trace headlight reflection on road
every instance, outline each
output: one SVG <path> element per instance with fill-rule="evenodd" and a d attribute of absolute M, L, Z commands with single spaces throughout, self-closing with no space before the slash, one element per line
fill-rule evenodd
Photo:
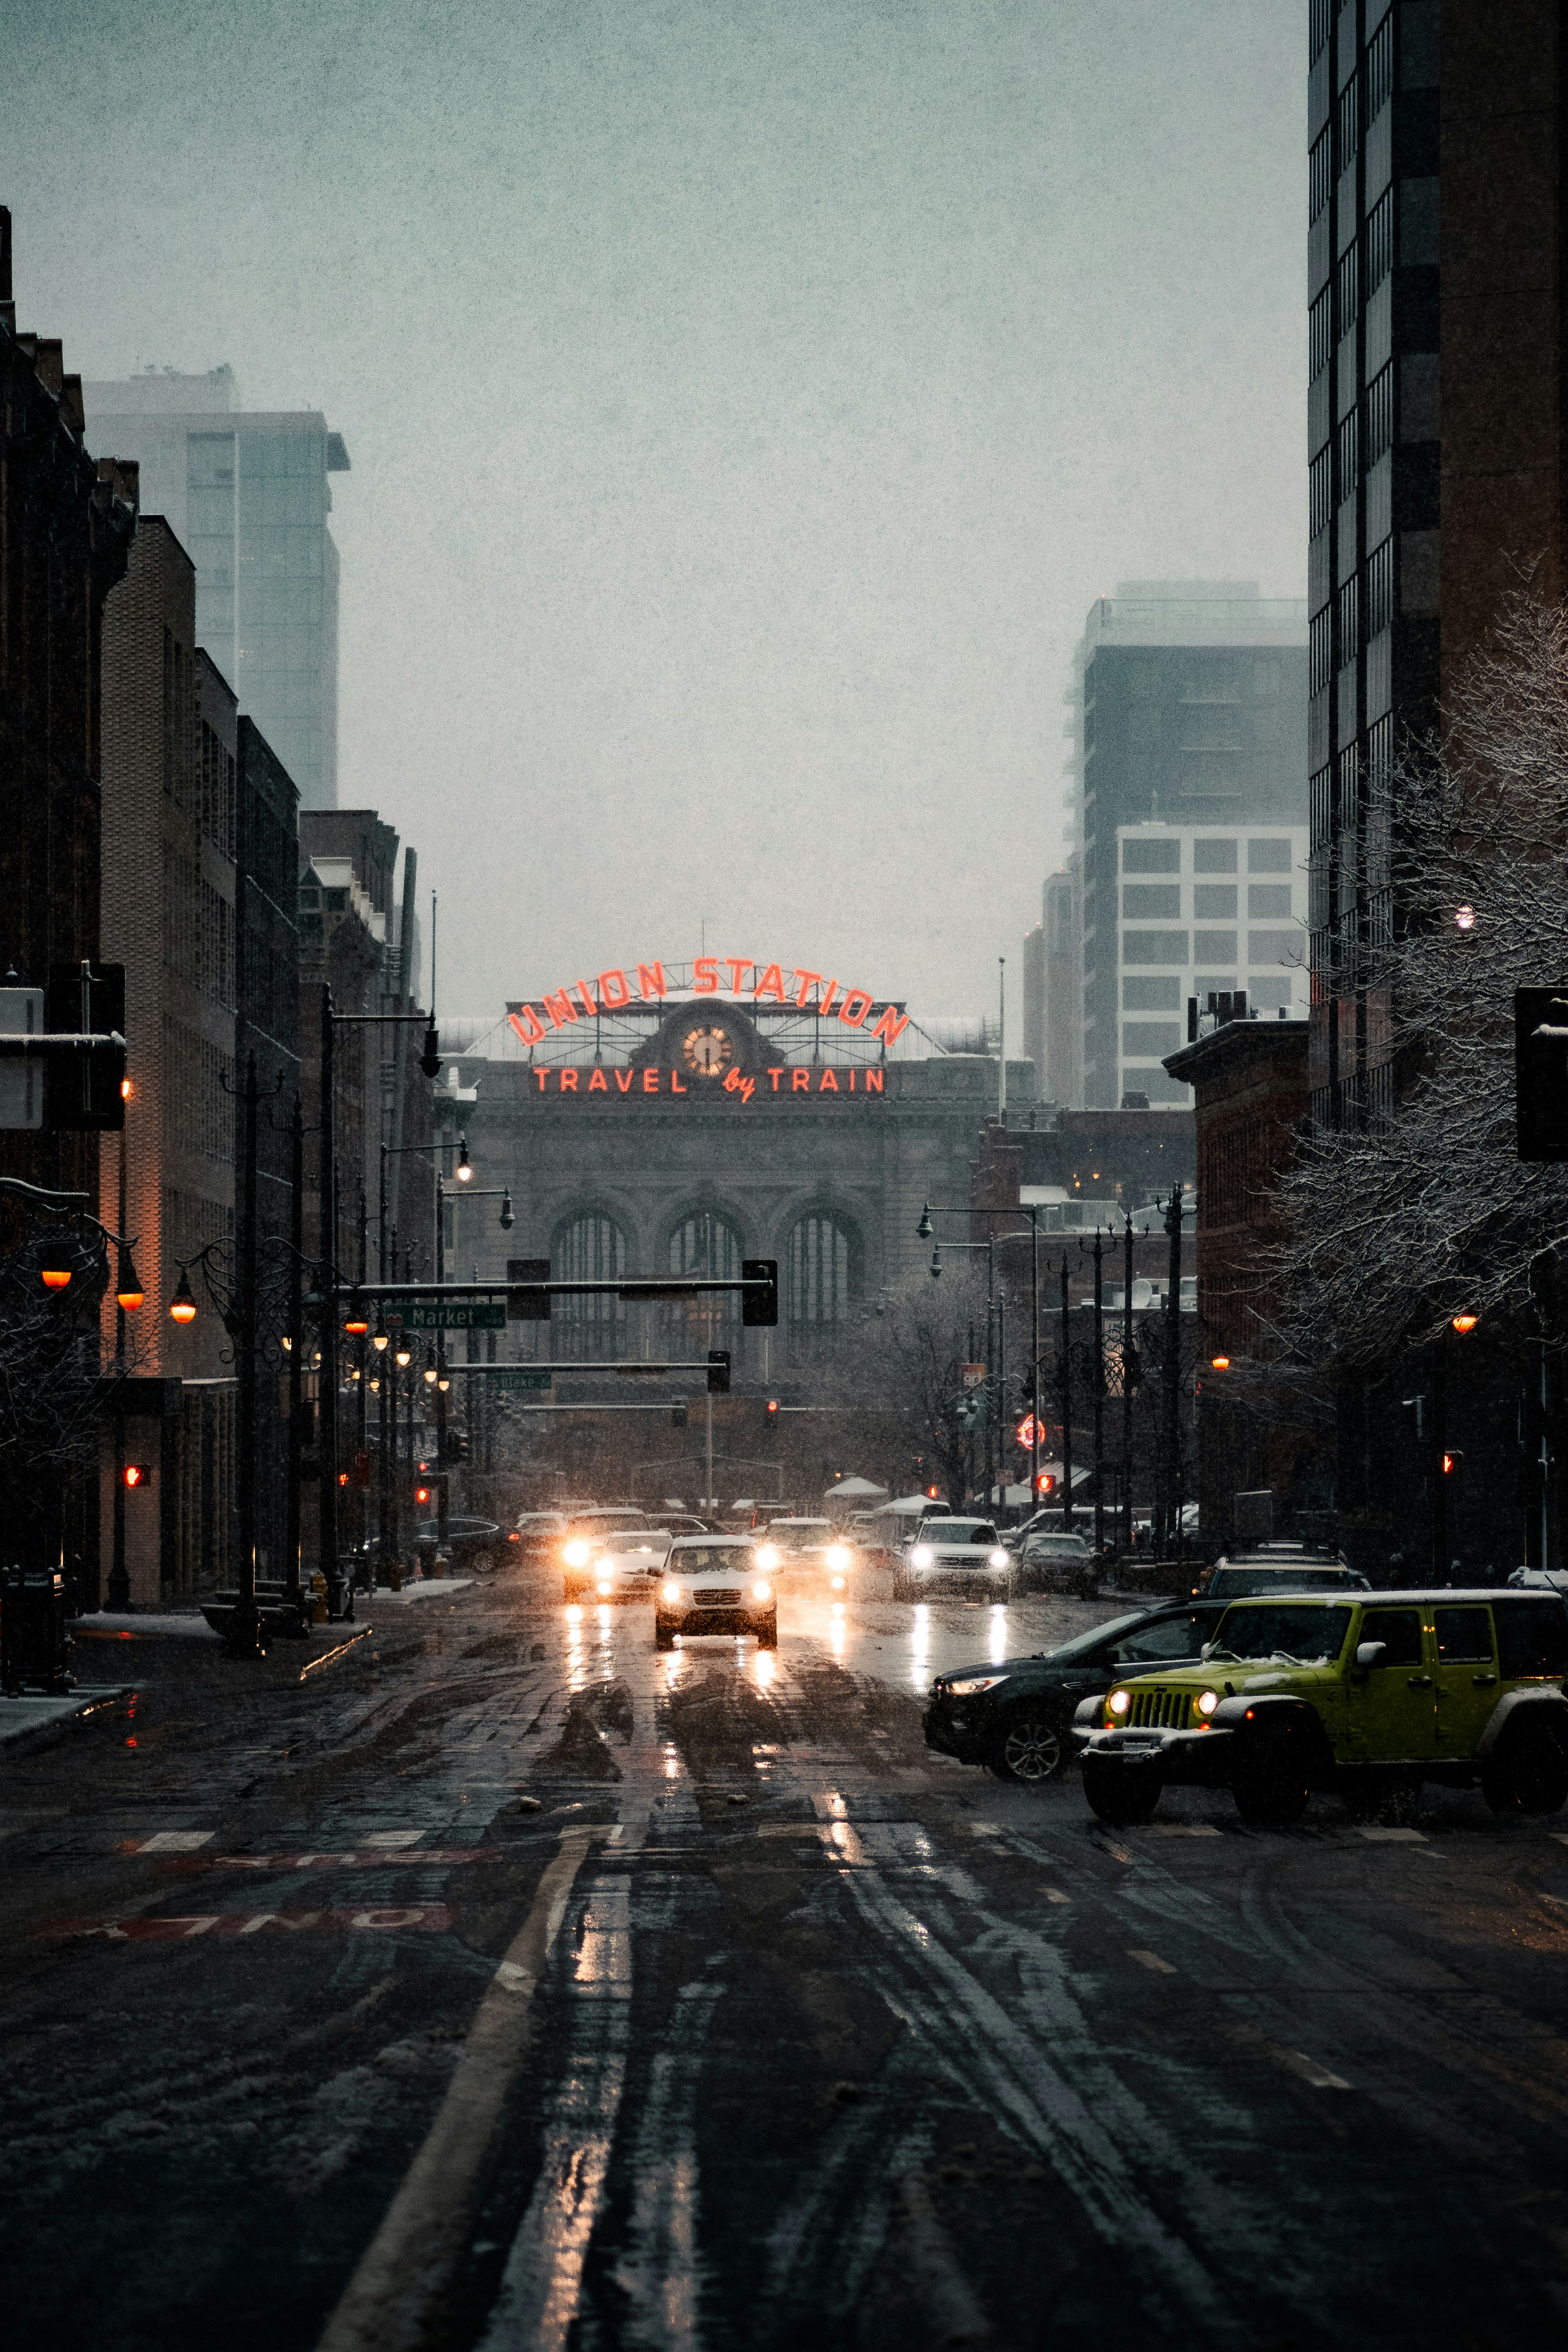
<path fill-rule="evenodd" d="M 846 1641 L 845 1604 L 839 1601 L 831 1604 L 830 1622 L 830 1643 L 836 1659 L 841 1659 L 845 1652 Z"/>
<path fill-rule="evenodd" d="M 766 1689 L 771 1685 L 777 1670 L 777 1661 L 772 1653 L 758 1650 L 753 1653 L 753 1665 L 754 1678 L 760 1688 Z"/>
<path fill-rule="evenodd" d="M 912 1610 L 910 1681 L 912 1688 L 923 1696 L 928 1686 L 931 1638 L 930 1609 L 927 1603 L 916 1603 Z"/>
<path fill-rule="evenodd" d="M 1007 1611 L 1006 1606 L 998 1604 L 992 1607 L 990 1612 L 990 1661 L 994 1664 L 1002 1664 L 1007 1656 Z"/>

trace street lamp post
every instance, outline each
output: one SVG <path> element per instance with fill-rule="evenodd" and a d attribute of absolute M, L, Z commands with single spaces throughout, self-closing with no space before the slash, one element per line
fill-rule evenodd
<path fill-rule="evenodd" d="M 1127 1215 L 1124 1234 L 1124 1273 L 1121 1381 L 1122 1402 L 1122 1549 L 1131 1551 L 1134 1529 L 1132 1490 L 1133 1399 L 1138 1372 L 1133 1331 L 1134 1240 L 1131 1214 Z"/>
<path fill-rule="evenodd" d="M 928 1201 L 923 1204 L 921 1219 L 916 1230 L 918 1238 L 931 1238 L 932 1213 L 1028 1216 L 1031 1229 L 1031 1339 L 1029 1350 L 1030 1380 L 1031 1466 L 1030 1475 L 1031 1509 L 1037 1499 L 1039 1475 L 1039 1403 L 1038 1205 L 1027 1202 L 999 1209 L 980 1209 L 932 1203 Z M 946 1246 L 989 1246 L 985 1244 L 950 1244 Z"/>

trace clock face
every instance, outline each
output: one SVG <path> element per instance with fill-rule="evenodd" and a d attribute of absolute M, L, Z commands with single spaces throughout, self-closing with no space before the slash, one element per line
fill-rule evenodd
<path fill-rule="evenodd" d="M 696 1027 L 686 1034 L 681 1045 L 681 1058 L 687 1069 L 695 1076 L 711 1079 L 721 1076 L 734 1056 L 733 1042 L 726 1028 L 714 1025 Z"/>

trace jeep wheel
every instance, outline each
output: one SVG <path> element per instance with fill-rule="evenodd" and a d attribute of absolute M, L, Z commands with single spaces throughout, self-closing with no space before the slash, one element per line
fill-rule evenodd
<path fill-rule="evenodd" d="M 1543 1725 L 1522 1724 L 1502 1741 L 1498 1752 L 1487 1760 L 1481 1774 L 1481 1788 L 1487 1801 L 1494 1811 L 1547 1814 L 1558 1812 L 1568 1797 L 1568 1759 L 1553 1732 Z"/>
<path fill-rule="evenodd" d="M 1059 1730 L 1047 1717 L 1016 1715 L 1005 1725 L 986 1760 L 993 1775 L 1002 1780 L 1040 1785 L 1059 1774 L 1065 1760 L 1065 1750 Z"/>
<path fill-rule="evenodd" d="M 1300 1759 L 1288 1755 L 1239 1764 L 1232 1792 L 1238 1813 L 1247 1826 L 1283 1827 L 1297 1822 L 1305 1811 L 1311 1793 L 1307 1771 Z"/>
<path fill-rule="evenodd" d="M 1097 1818 L 1111 1827 L 1138 1826 L 1151 1820 L 1158 1805 L 1163 1788 L 1157 1775 L 1149 1771 L 1127 1769 L 1116 1762 L 1101 1762 L 1087 1755 L 1082 1765 L 1085 1798 Z"/>

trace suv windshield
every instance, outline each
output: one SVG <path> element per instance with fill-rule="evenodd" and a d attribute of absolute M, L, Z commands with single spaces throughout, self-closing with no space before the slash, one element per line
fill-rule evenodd
<path fill-rule="evenodd" d="M 1299 1664 L 1333 1664 L 1342 1651 L 1353 1612 L 1351 1607 L 1282 1603 L 1263 1607 L 1239 1607 L 1227 1610 L 1205 1656 L 1211 1661 L 1279 1661 Z"/>
<path fill-rule="evenodd" d="M 1351 1572 L 1343 1568 L 1222 1568 L 1215 1570 L 1209 1588 L 1214 1596 L 1236 1598 L 1283 1591 L 1304 1591 L 1344 1588 L 1352 1582 Z"/>
<path fill-rule="evenodd" d="M 820 1521 L 773 1522 L 767 1531 L 767 1538 L 783 1549 L 794 1551 L 820 1547 L 831 1535 L 831 1522 Z"/>
<path fill-rule="evenodd" d="M 748 1543 L 705 1545 L 691 1542 L 671 1551 L 668 1566 L 676 1573 L 720 1570 L 742 1574 L 755 1559 L 754 1548 Z"/>
<path fill-rule="evenodd" d="M 994 1545 L 997 1539 L 990 1524 L 968 1519 L 950 1518 L 922 1525 L 919 1538 L 921 1542 L 958 1546 L 985 1543 Z"/>

